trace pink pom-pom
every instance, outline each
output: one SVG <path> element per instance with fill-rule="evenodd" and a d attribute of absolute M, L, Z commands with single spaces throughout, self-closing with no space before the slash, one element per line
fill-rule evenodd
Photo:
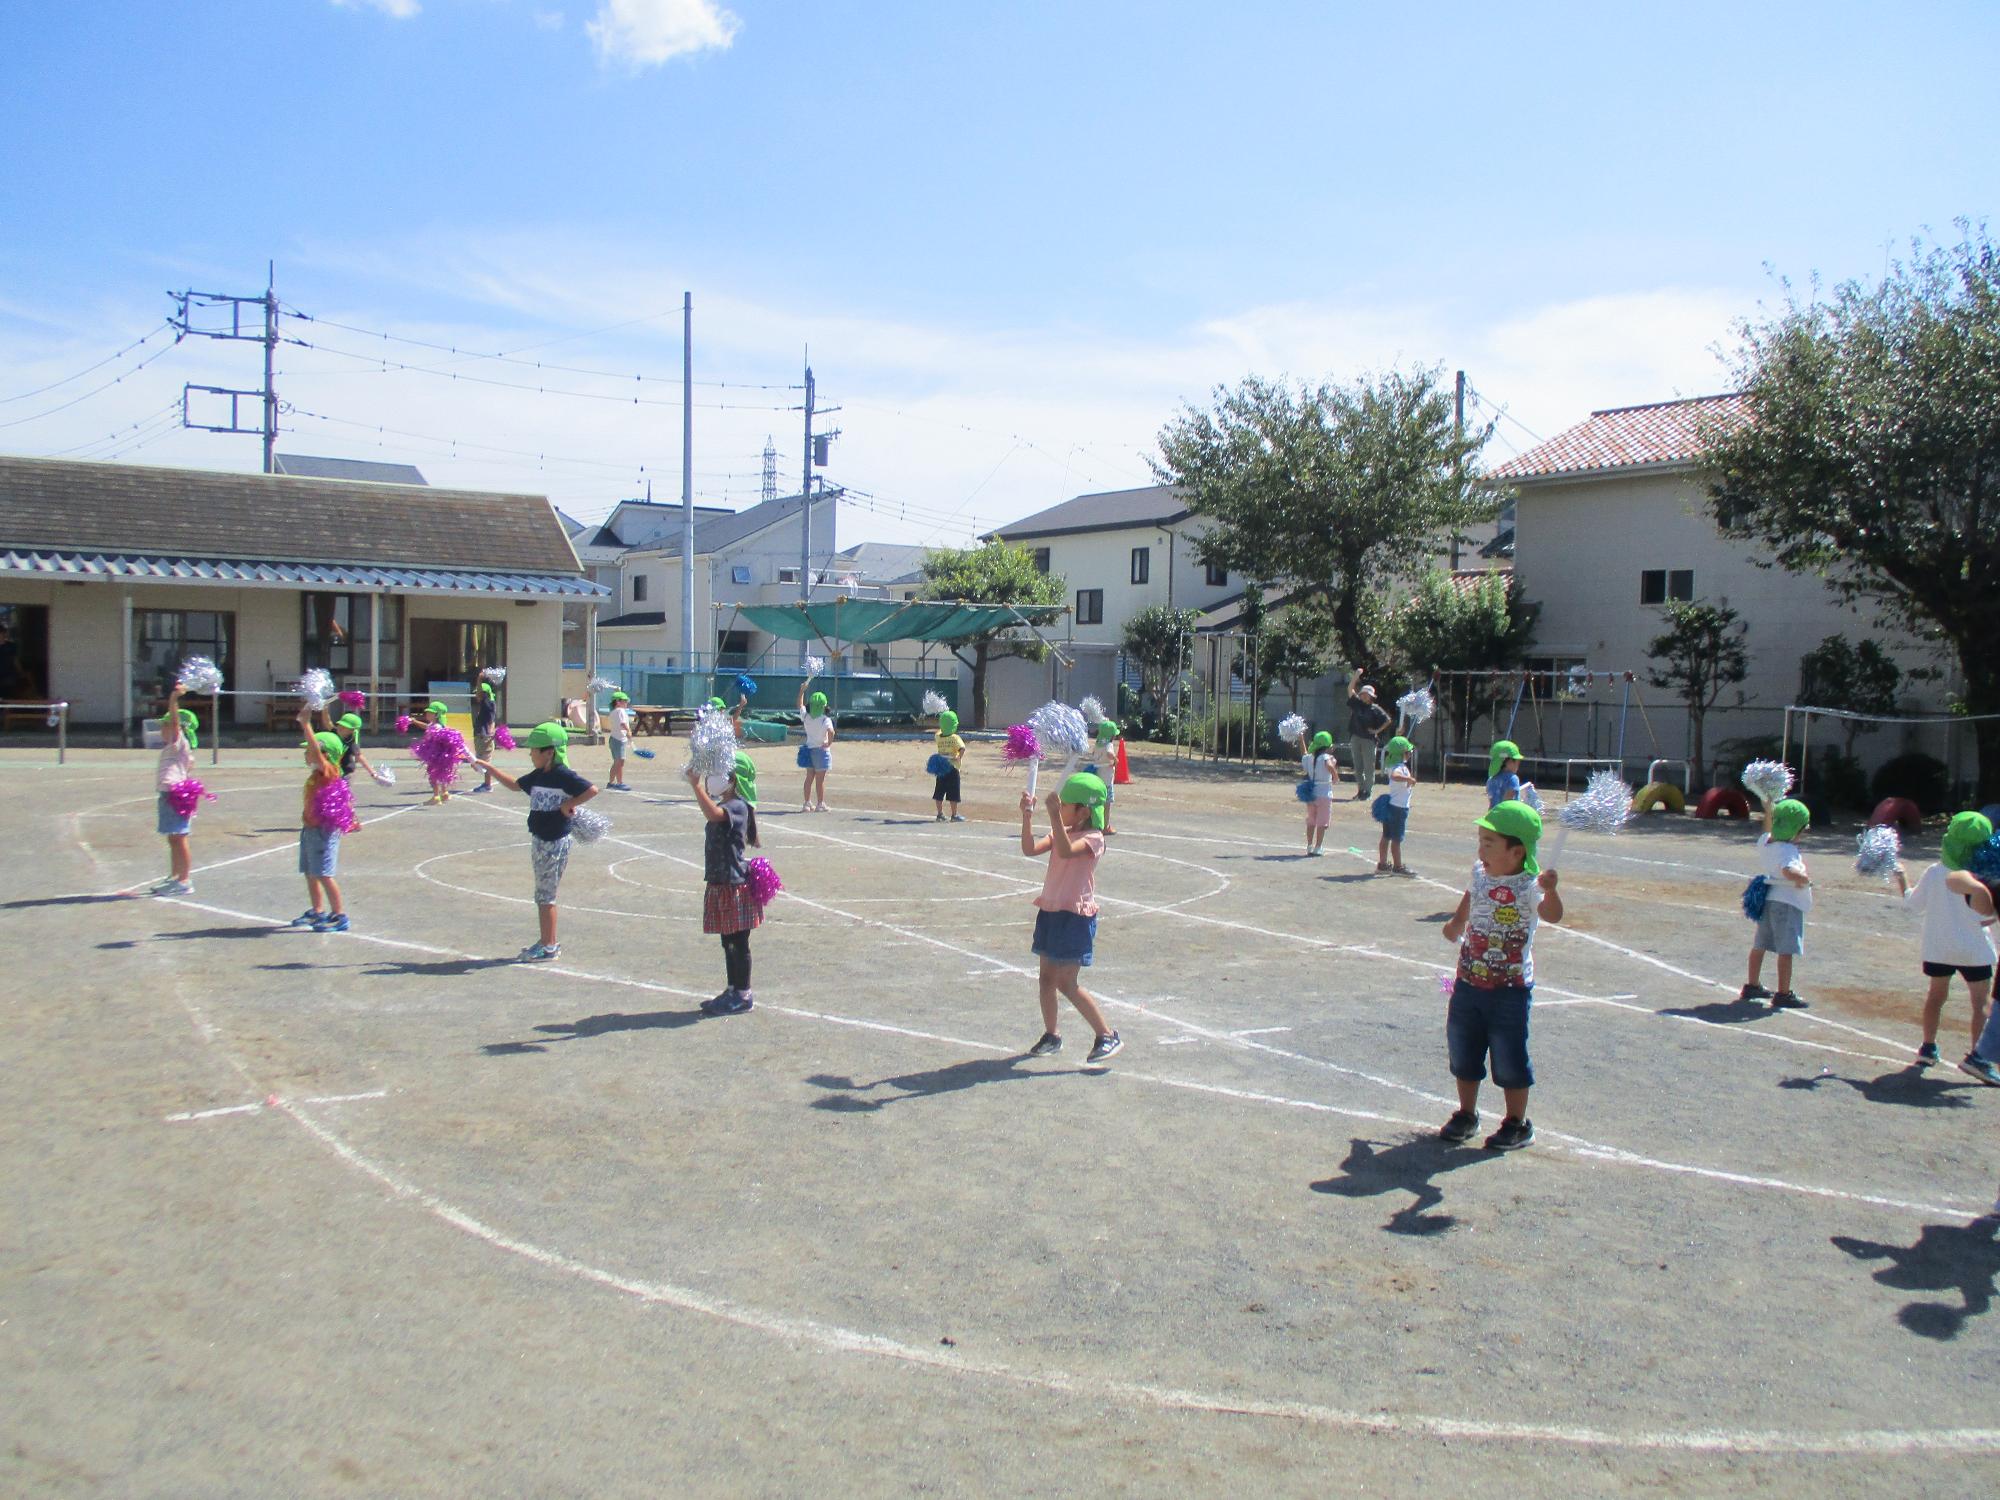
<path fill-rule="evenodd" d="M 471 758 L 461 732 L 443 725 L 430 725 L 411 748 L 411 752 L 424 766 L 430 782 L 435 786 L 448 786 L 458 778 L 460 765 Z"/>
<path fill-rule="evenodd" d="M 517 750 L 518 746 L 516 741 L 507 725 L 503 723 L 496 723 L 494 737 L 497 748 L 509 751 Z"/>
<path fill-rule="evenodd" d="M 312 809 L 317 826 L 343 833 L 352 832 L 361 825 L 354 809 L 350 785 L 343 779 L 335 778 L 318 789 L 312 796 Z"/>
<path fill-rule="evenodd" d="M 339 701 L 347 708 L 357 711 L 365 707 L 367 699 L 366 693 L 359 690 L 344 690 L 338 694 Z"/>
<path fill-rule="evenodd" d="M 401 714 L 395 721 L 396 732 L 401 735 L 408 735 L 412 732 L 413 724 L 411 716 L 407 714 Z"/>
<path fill-rule="evenodd" d="M 200 781 L 188 776 L 164 788 L 164 795 L 177 816 L 188 817 L 194 814 L 201 800 L 216 800 L 215 794 L 209 793 Z"/>
<path fill-rule="evenodd" d="M 1009 726 L 1007 738 L 1003 751 L 1003 759 L 1010 762 L 1039 761 L 1042 757 L 1042 749 L 1035 730 L 1026 723 Z"/>
<path fill-rule="evenodd" d="M 766 906 L 783 888 L 782 881 L 774 868 L 766 858 L 758 857 L 749 861 L 745 867 L 753 898 L 760 908 Z"/>
<path fill-rule="evenodd" d="M 1435 976 L 1441 992 L 1448 998 L 1452 995 L 1456 986 L 1456 973 L 1440 973 Z"/>

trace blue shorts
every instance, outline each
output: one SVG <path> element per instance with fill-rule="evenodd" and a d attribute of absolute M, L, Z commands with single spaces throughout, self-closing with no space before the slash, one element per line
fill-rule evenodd
<path fill-rule="evenodd" d="M 1758 920 L 1752 948 L 1780 956 L 1803 956 L 1804 912 L 1796 906 L 1773 899 L 1767 899 L 1763 913 Z"/>
<path fill-rule="evenodd" d="M 1532 1088 L 1534 1079 L 1528 1051 L 1529 1021 L 1533 986 L 1485 988 L 1473 986 L 1460 979 L 1455 984 L 1448 1003 L 1446 1026 L 1450 1070 L 1454 1078 L 1475 1082 L 1486 1078 L 1486 1060 L 1490 1051 L 1494 1083 L 1504 1089 Z"/>
<path fill-rule="evenodd" d="M 822 772 L 830 770 L 831 756 L 830 747 L 809 747 L 802 744 L 799 748 L 797 756 L 797 763 L 800 768 L 813 772 Z"/>
<path fill-rule="evenodd" d="M 1403 841 L 1409 816 L 1409 808 L 1396 806 L 1392 804 L 1383 810 L 1383 816 L 1381 820 L 1382 836 L 1392 843 L 1399 843 Z"/>
<path fill-rule="evenodd" d="M 613 736 L 608 738 L 608 745 L 610 757 L 614 762 L 626 760 L 629 740 Z"/>
<path fill-rule="evenodd" d="M 1038 911 L 1031 952 L 1058 964 L 1074 964 L 1087 967 L 1092 964 L 1097 918 L 1070 912 Z"/>
<path fill-rule="evenodd" d="M 1106 805 L 1107 811 L 1115 801 L 1115 774 L 1109 774 L 1096 763 L 1089 763 L 1081 768 L 1084 773 L 1098 776 L 1104 781 L 1106 790 Z"/>
<path fill-rule="evenodd" d="M 318 826 L 306 826 L 301 829 L 299 844 L 299 871 L 302 875 L 327 878 L 336 876 L 338 852 L 342 833 Z"/>
<path fill-rule="evenodd" d="M 161 792 L 157 798 L 156 830 L 159 834 L 169 836 L 189 835 L 191 829 L 193 813 L 181 814 L 175 810 L 165 793 Z"/>

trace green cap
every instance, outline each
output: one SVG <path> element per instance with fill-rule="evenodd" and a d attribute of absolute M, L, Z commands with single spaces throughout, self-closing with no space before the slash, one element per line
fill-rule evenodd
<path fill-rule="evenodd" d="M 945 709 L 938 716 L 938 731 L 940 735 L 947 736 L 956 734 L 959 726 L 959 717 L 953 710 Z"/>
<path fill-rule="evenodd" d="M 1489 780 L 1499 774 L 1505 762 L 1522 758 L 1520 749 L 1517 744 L 1509 740 L 1499 740 L 1492 745 L 1489 755 Z"/>
<path fill-rule="evenodd" d="M 757 805 L 756 770 L 755 763 L 747 753 L 738 750 L 732 762 L 732 774 L 739 793 L 743 801 L 753 808 Z"/>
<path fill-rule="evenodd" d="M 346 746 L 337 734 L 322 731 L 314 733 L 310 742 L 300 742 L 300 749 L 308 748 L 309 744 L 316 745 L 323 754 L 330 760 L 338 762 L 345 752 Z"/>
<path fill-rule="evenodd" d="M 728 706 L 723 698 L 716 696 L 711 696 L 707 701 L 707 707 L 717 710 L 726 711 Z"/>
<path fill-rule="evenodd" d="M 1315 734 L 1312 738 L 1309 745 L 1309 751 L 1315 753 L 1332 748 L 1334 743 L 1332 735 L 1328 732 L 1323 730 Z"/>
<path fill-rule="evenodd" d="M 190 749 L 198 748 L 196 733 L 199 726 L 198 717 L 193 711 L 183 708 L 177 711 L 182 733 Z M 163 713 L 158 722 L 165 724 L 171 721 L 172 715 Z"/>
<path fill-rule="evenodd" d="M 1797 838 L 1810 824 L 1811 812 L 1803 802 L 1789 797 L 1778 802 L 1772 810 L 1771 835 L 1775 841 L 1789 842 Z"/>
<path fill-rule="evenodd" d="M 1959 813 L 1951 819 L 1941 843 L 1940 860 L 1949 871 L 1965 870 L 1977 850 L 1994 835 L 1993 823 L 1981 813 L 1968 811 Z"/>
<path fill-rule="evenodd" d="M 1102 742 L 1109 742 L 1114 741 L 1120 736 L 1120 727 L 1116 722 L 1105 719 L 1098 724 L 1096 730 L 1096 737 Z"/>
<path fill-rule="evenodd" d="M 826 695 L 822 692 L 815 691 L 807 699 L 808 709 L 817 716 L 825 713 L 828 702 Z"/>
<path fill-rule="evenodd" d="M 567 765 L 566 753 L 569 736 L 568 728 L 557 721 L 543 721 L 530 731 L 524 743 L 528 749 L 548 749 L 554 751 L 554 762 L 559 765 Z"/>
<path fill-rule="evenodd" d="M 611 693 L 608 701 L 615 703 L 623 701 L 630 701 L 628 694 L 622 690 L 615 690 Z"/>
<path fill-rule="evenodd" d="M 490 681 L 483 679 L 478 684 L 478 691 L 485 696 L 490 698 L 495 696 L 495 689 Z"/>
<path fill-rule="evenodd" d="M 1541 872 L 1536 856 L 1536 847 L 1543 831 L 1543 821 L 1540 814 L 1524 803 L 1510 800 L 1498 804 L 1477 822 L 1476 826 L 1519 841 L 1525 849 L 1524 873 L 1535 875 Z"/>
<path fill-rule="evenodd" d="M 1089 806 L 1092 810 L 1091 827 L 1099 831 L 1105 826 L 1108 789 L 1101 777 L 1085 772 L 1070 775 L 1063 783 L 1058 793 L 1061 803 Z"/>
<path fill-rule="evenodd" d="M 352 731 L 358 733 L 364 726 L 364 722 L 358 714 L 347 713 L 335 721 L 338 728 Z"/>
<path fill-rule="evenodd" d="M 1399 765 L 1408 758 L 1414 747 L 1409 738 L 1399 735 L 1389 740 L 1383 747 L 1383 760 L 1385 765 L 1391 767 Z"/>
<path fill-rule="evenodd" d="M 448 706 L 441 701 L 433 700 L 427 706 L 425 710 L 426 714 L 434 714 L 442 718 L 449 713 Z"/>

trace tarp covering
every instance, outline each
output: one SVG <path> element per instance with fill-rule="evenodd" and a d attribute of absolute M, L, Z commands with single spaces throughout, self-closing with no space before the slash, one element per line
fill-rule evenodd
<path fill-rule="evenodd" d="M 942 602 L 858 600 L 776 606 L 738 605 L 741 616 L 761 631 L 781 639 L 797 641 L 835 640 L 864 645 L 906 640 L 933 642 L 961 641 L 1006 626 L 1027 622 L 1044 626 L 1063 615 L 1065 605 L 1001 605 Z"/>

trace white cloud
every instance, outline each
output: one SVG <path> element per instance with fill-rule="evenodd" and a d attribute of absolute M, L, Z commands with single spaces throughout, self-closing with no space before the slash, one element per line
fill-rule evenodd
<path fill-rule="evenodd" d="M 657 66 L 676 57 L 712 48 L 727 49 L 742 24 L 737 16 L 710 0 L 603 0 L 595 18 L 585 26 L 602 60 L 636 67 Z"/>
<path fill-rule="evenodd" d="M 332 0 L 339 8 L 373 8 L 394 19 L 402 20 L 414 17 L 421 8 L 417 0 Z"/>
<path fill-rule="evenodd" d="M 565 25 L 565 16 L 563 11 L 538 9 L 533 12 L 533 21 L 538 29 L 552 31 L 559 30 Z"/>

